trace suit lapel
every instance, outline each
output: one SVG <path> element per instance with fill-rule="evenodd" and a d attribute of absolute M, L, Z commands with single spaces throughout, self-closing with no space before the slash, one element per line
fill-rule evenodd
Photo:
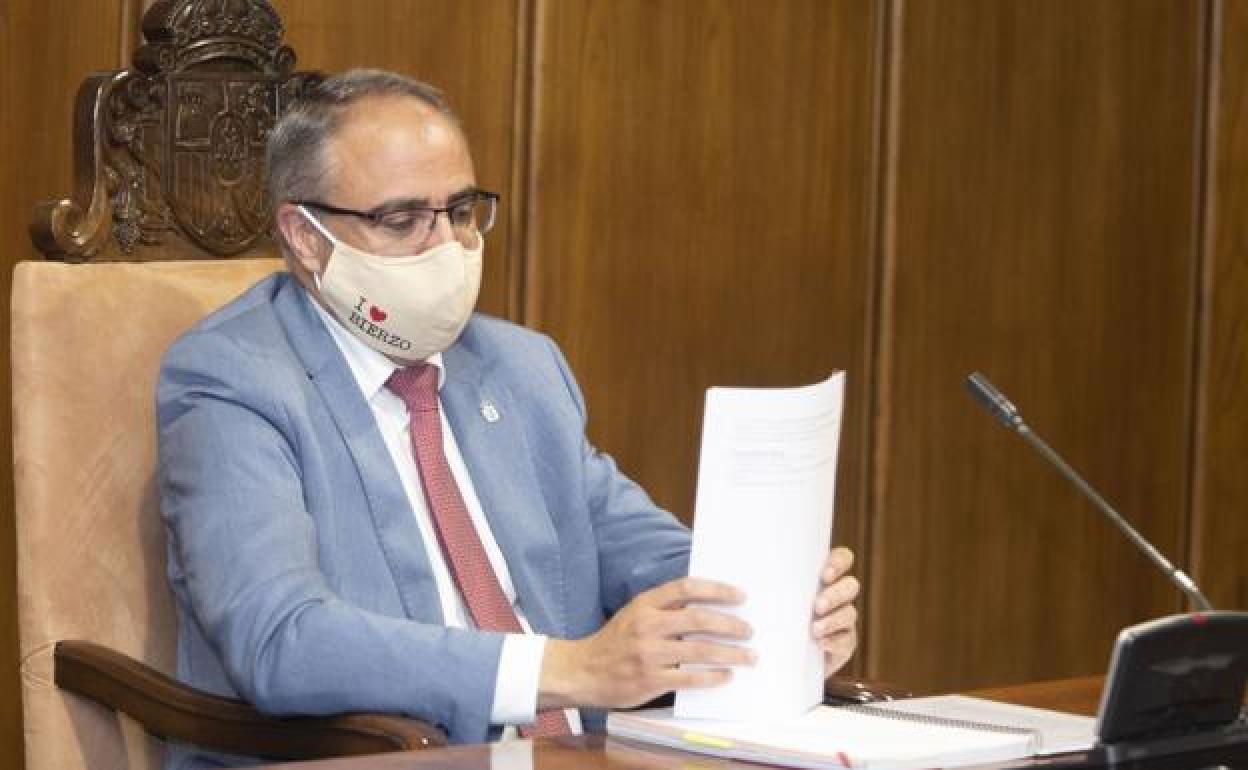
<path fill-rule="evenodd" d="M 424 622 L 440 623 L 444 621 L 429 561 L 408 500 L 370 408 L 335 343 L 311 304 L 311 300 L 293 279 L 288 278 L 275 299 L 275 308 L 291 343 L 339 431 L 342 439 L 353 460 L 360 485 L 367 500 L 369 513 L 408 618 Z M 347 483 L 347 479 L 335 479 L 336 483 Z"/>
<path fill-rule="evenodd" d="M 500 378 L 487 378 L 479 358 L 460 343 L 445 352 L 446 379 L 441 392 L 441 401 L 492 532 L 504 556 L 524 614 L 535 632 L 558 635 L 566 634 L 566 622 L 562 612 L 564 590 L 557 535 L 538 485 L 531 452 L 519 420 L 524 410 Z"/>

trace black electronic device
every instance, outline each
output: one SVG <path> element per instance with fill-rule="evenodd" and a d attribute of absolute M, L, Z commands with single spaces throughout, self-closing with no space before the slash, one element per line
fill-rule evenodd
<path fill-rule="evenodd" d="M 1096 732 L 1101 749 L 1111 763 L 1248 743 L 1248 729 L 1243 710 L 1246 683 L 1248 679 L 1248 612 L 1214 611 L 1170 616 L 1132 626 L 1121 631 L 1115 644 L 1097 718 Z"/>

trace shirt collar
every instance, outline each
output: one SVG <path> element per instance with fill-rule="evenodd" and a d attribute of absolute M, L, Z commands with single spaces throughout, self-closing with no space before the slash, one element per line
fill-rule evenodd
<path fill-rule="evenodd" d="M 383 389 L 390 376 L 401 367 L 379 352 L 366 345 L 352 334 L 309 294 L 308 298 L 339 349 L 346 360 L 351 371 L 365 398 L 370 401 Z M 446 374 L 441 352 L 432 355 L 426 359 L 425 363 L 435 366 L 438 372 L 438 388 L 441 389 L 445 381 Z"/>

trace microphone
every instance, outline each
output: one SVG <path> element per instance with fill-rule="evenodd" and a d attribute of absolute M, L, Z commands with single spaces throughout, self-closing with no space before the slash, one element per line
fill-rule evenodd
<path fill-rule="evenodd" d="M 1154 546 L 1137 531 L 1059 455 L 1028 426 L 1015 406 L 980 372 L 974 372 L 965 379 L 965 387 L 980 405 L 1007 428 L 1017 433 L 1052 464 L 1105 514 L 1135 545 L 1159 569 L 1202 611 L 1212 611 L 1212 606 L 1190 577 L 1173 566 Z"/>

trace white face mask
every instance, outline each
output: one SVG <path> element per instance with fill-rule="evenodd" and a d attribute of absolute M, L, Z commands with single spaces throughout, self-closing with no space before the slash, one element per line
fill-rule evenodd
<path fill-rule="evenodd" d="M 331 311 L 346 328 L 372 349 L 405 362 L 416 363 L 447 349 L 457 339 L 470 317 L 476 302 L 480 285 L 483 239 L 478 235 L 478 246 L 470 251 L 454 238 L 415 256 L 383 257 L 354 248 L 333 236 L 319 221 L 300 206 L 299 210 L 334 246 L 324 274 L 313 276 L 322 297 Z"/>

